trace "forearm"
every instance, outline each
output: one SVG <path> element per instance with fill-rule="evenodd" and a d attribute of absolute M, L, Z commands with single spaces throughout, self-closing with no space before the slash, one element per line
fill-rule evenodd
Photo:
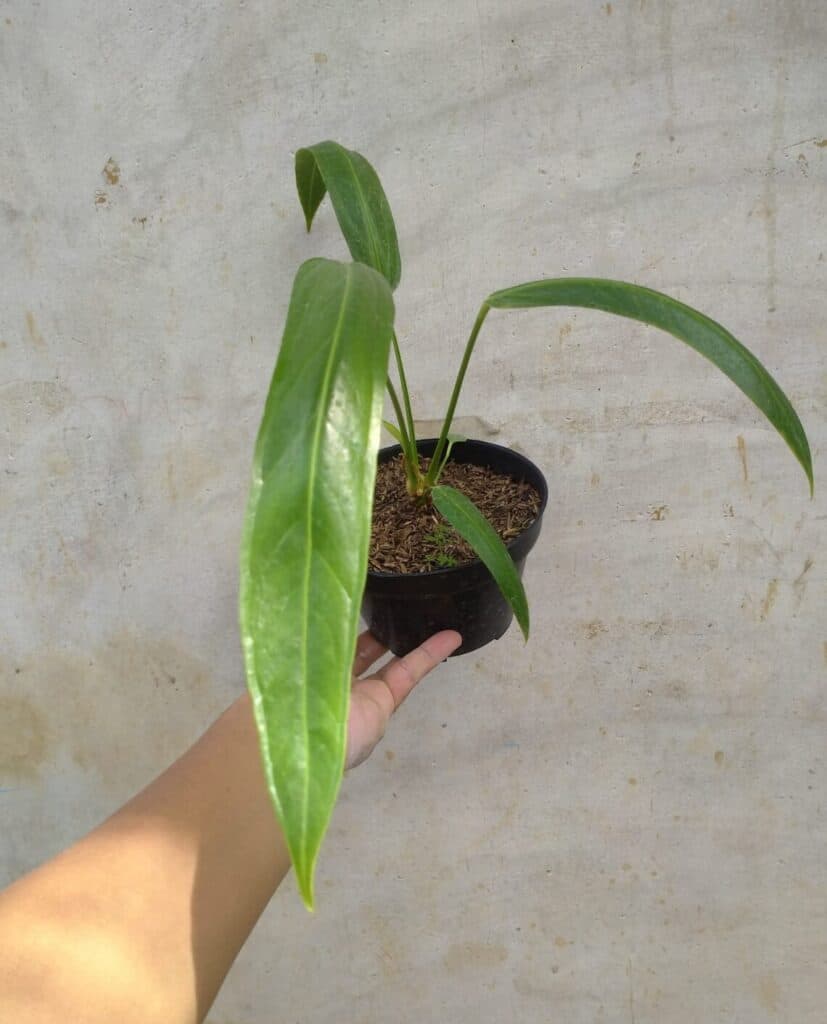
<path fill-rule="evenodd" d="M 0 1018 L 28 1024 L 62 1021 L 185 1024 L 203 1019 L 237 953 L 290 864 L 264 783 L 251 709 L 246 696 L 234 703 L 184 756 L 114 816 L 73 847 L 0 894 Z"/>

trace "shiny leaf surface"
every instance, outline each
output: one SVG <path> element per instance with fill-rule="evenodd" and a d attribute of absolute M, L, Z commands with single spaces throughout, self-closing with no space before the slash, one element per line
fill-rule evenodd
<path fill-rule="evenodd" d="M 248 684 L 252 697 L 268 786 L 286 838 L 304 901 L 312 906 L 314 864 L 336 797 L 344 766 L 350 675 L 366 568 L 383 396 L 393 322 L 393 299 L 386 279 L 366 265 L 315 259 L 302 265 L 295 279 L 284 333 L 257 440 L 241 555 L 240 621 Z"/>
<path fill-rule="evenodd" d="M 526 283 L 492 293 L 485 302 L 492 308 L 523 308 L 545 306 L 571 306 L 602 310 L 658 327 L 672 334 L 709 359 L 744 392 L 766 416 L 787 443 L 802 466 L 813 492 L 813 472 L 809 444 L 800 420 L 788 398 L 759 360 L 724 327 L 691 307 L 654 290 L 618 281 L 583 278 L 559 278 Z"/>
<path fill-rule="evenodd" d="M 526 640 L 529 634 L 529 610 L 523 585 L 512 558 L 498 534 L 477 507 L 461 492 L 449 485 L 438 485 L 432 489 L 433 504 L 458 533 L 467 541 L 490 572 L 511 607 Z"/>
<path fill-rule="evenodd" d="M 309 232 L 316 212 L 325 194 L 329 193 L 336 217 L 353 259 L 370 266 L 384 275 L 393 289 L 398 285 L 401 275 L 401 262 L 395 225 L 386 196 L 375 170 L 363 156 L 330 140 L 297 151 L 295 161 L 296 185 Z"/>

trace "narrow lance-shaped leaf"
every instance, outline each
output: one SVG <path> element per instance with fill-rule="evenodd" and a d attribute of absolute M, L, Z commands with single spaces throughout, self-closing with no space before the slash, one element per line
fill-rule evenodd
<path fill-rule="evenodd" d="M 449 485 L 437 485 L 431 492 L 434 505 L 450 524 L 470 545 L 488 569 L 511 607 L 526 640 L 529 634 L 529 610 L 524 588 L 514 562 L 498 534 L 477 507 L 461 492 Z"/>
<path fill-rule="evenodd" d="M 766 416 L 787 443 L 800 463 L 813 491 L 813 472 L 809 445 L 802 425 L 790 401 L 760 361 L 724 327 L 693 308 L 654 290 L 623 282 L 600 279 L 558 278 L 526 283 L 492 293 L 484 304 L 494 308 L 520 308 L 546 306 L 571 306 L 597 309 L 634 319 L 663 329 L 683 341 L 710 360 L 740 388 Z"/>
<path fill-rule="evenodd" d="M 401 275 L 401 263 L 395 226 L 386 196 L 375 170 L 363 156 L 332 141 L 325 141 L 297 151 L 295 161 L 296 185 L 309 232 L 316 212 L 325 194 L 329 193 L 336 217 L 353 259 L 370 266 L 384 275 L 393 289 L 398 285 Z"/>
<path fill-rule="evenodd" d="M 391 436 L 401 445 L 403 445 L 404 440 L 402 435 L 398 428 L 391 422 L 383 419 L 382 424 Z"/>
<path fill-rule="evenodd" d="M 312 907 L 314 863 L 336 798 L 344 766 L 351 663 L 355 648 L 361 598 L 365 579 L 383 395 L 393 321 L 393 300 L 387 281 L 368 266 L 315 259 L 302 264 L 295 279 L 283 338 L 257 441 L 241 554 L 240 620 L 248 685 L 251 692 L 268 787 L 280 820 L 305 903 Z"/>

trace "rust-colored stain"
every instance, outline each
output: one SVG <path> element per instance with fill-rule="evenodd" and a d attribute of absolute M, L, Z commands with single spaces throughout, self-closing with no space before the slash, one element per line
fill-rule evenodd
<path fill-rule="evenodd" d="M 805 577 L 814 565 L 814 559 L 809 555 L 805 560 L 802 570 L 793 582 L 793 588 L 798 592 L 802 591 L 806 585 Z"/>
<path fill-rule="evenodd" d="M 96 206 L 105 206 L 108 202 L 108 196 L 106 192 L 102 190 L 97 190 L 95 194 L 94 202 Z"/>
<path fill-rule="evenodd" d="M 35 779 L 60 755 L 67 754 L 79 769 L 95 774 L 99 785 L 116 790 L 119 796 L 145 783 L 149 773 L 167 764 L 191 741 L 191 713 L 205 725 L 221 710 L 223 701 L 212 680 L 210 666 L 173 641 L 153 635 L 145 638 L 122 631 L 89 650 L 41 650 L 16 666 L 0 664 L 0 787 L 4 778 Z M 106 728 L 95 728 L 95 721 L 106 722 Z M 136 736 L 136 722 L 140 722 L 140 738 Z"/>
<path fill-rule="evenodd" d="M 166 473 L 167 492 L 170 499 L 173 503 L 177 501 L 179 496 L 176 484 L 175 471 L 172 459 L 169 455 L 167 458 Z"/>
<path fill-rule="evenodd" d="M 328 63 L 328 55 L 323 52 L 316 52 L 313 54 L 313 58 L 316 65 L 322 65 Z"/>
<path fill-rule="evenodd" d="M 608 632 L 608 629 L 602 621 L 596 619 L 584 625 L 584 634 L 587 639 L 595 639 L 599 634 Z"/>
<path fill-rule="evenodd" d="M 612 2 L 608 2 L 604 4 L 604 9 L 607 16 L 611 16 L 613 11 Z"/>
<path fill-rule="evenodd" d="M 38 328 L 34 315 L 31 311 L 27 311 L 25 316 L 28 334 L 33 345 L 37 348 L 42 348 L 46 346 L 42 335 Z"/>
<path fill-rule="evenodd" d="M 48 727 L 34 701 L 22 693 L 10 693 L 0 697 L 0 782 L 28 780 L 38 777 L 40 767 L 48 754 Z M 16 681 L 21 679 L 20 673 L 13 676 Z M 19 689 L 24 690 L 25 686 L 21 683 Z"/>
<path fill-rule="evenodd" d="M 220 460 L 212 453 L 205 454 L 202 450 L 193 448 L 175 451 L 166 455 L 165 480 L 166 492 L 171 502 L 185 501 L 202 494 L 220 473 L 221 469 Z M 179 401 L 191 401 L 199 405 L 203 399 L 199 396 L 179 396 Z"/>
<path fill-rule="evenodd" d="M 391 749 L 387 749 L 385 752 L 385 759 L 388 761 L 393 761 L 395 758 L 395 752 Z"/>
<path fill-rule="evenodd" d="M 778 579 L 774 578 L 769 581 L 765 595 L 760 608 L 760 620 L 765 621 L 774 605 L 777 598 L 778 584 Z"/>
<path fill-rule="evenodd" d="M 111 156 L 107 161 L 102 171 L 102 173 L 106 181 L 111 185 L 116 185 L 119 183 L 121 175 L 121 171 L 118 165 Z"/>
<path fill-rule="evenodd" d="M 748 467 L 747 461 L 746 444 L 743 435 L 737 435 L 737 448 L 742 467 L 743 477 L 744 482 L 749 482 Z"/>
<path fill-rule="evenodd" d="M 661 521 L 665 519 L 669 512 L 669 506 L 664 504 L 665 505 L 650 506 L 649 511 L 649 519 L 653 521 Z"/>
<path fill-rule="evenodd" d="M 815 146 L 819 148 L 827 148 L 827 138 L 815 141 Z"/>
<path fill-rule="evenodd" d="M 630 786 L 637 786 L 638 781 L 636 777 L 630 777 L 626 780 Z"/>
<path fill-rule="evenodd" d="M 483 968 L 493 968 L 504 962 L 508 957 L 508 950 L 503 945 L 487 944 L 475 942 L 466 942 L 450 946 L 443 958 L 444 965 L 450 971 L 455 971 L 470 967 Z"/>
<path fill-rule="evenodd" d="M 561 936 L 557 936 L 554 940 L 554 945 L 559 948 L 565 948 L 570 944 L 568 940 Z"/>
<path fill-rule="evenodd" d="M 718 553 L 712 549 L 702 545 L 695 551 L 680 551 L 676 557 L 676 559 L 683 570 L 691 568 L 696 569 L 703 569 L 712 572 L 716 571 L 719 567 L 720 557 Z"/>
<path fill-rule="evenodd" d="M 714 754 L 714 758 L 715 764 L 719 767 L 723 765 L 725 760 L 725 756 L 724 752 L 720 750 L 716 750 Z"/>
<path fill-rule="evenodd" d="M 21 422 L 32 408 L 40 415 L 48 417 L 56 415 L 65 410 L 72 400 L 73 396 L 71 390 L 53 380 L 39 381 L 32 380 L 10 381 L 2 386 L 3 404 L 16 421 Z"/>
<path fill-rule="evenodd" d="M 773 975 L 768 973 L 761 978 L 759 983 L 758 994 L 759 1001 L 763 1008 L 774 1014 L 778 1012 L 778 1007 L 780 994 L 780 990 L 777 981 Z"/>
<path fill-rule="evenodd" d="M 599 486 L 601 478 L 598 472 L 592 472 L 590 480 L 590 487 L 595 488 Z"/>

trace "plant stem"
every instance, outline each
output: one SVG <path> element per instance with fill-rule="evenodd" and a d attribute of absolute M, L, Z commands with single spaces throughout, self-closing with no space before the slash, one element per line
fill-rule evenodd
<path fill-rule="evenodd" d="M 416 450 L 416 434 L 410 399 L 403 362 L 395 330 L 392 332 L 392 344 L 394 351 L 399 378 L 400 386 L 407 419 L 407 434 L 414 450 Z"/>
<path fill-rule="evenodd" d="M 402 437 L 403 461 L 406 473 L 408 490 L 411 495 L 421 493 L 420 485 L 423 479 L 419 470 L 418 455 L 416 448 L 411 442 L 406 426 L 405 421 L 399 399 L 390 377 L 388 377 L 386 384 L 395 412 L 400 433 Z"/>
<path fill-rule="evenodd" d="M 435 485 L 442 468 L 440 464 L 456 406 L 470 358 L 474 348 L 478 334 L 491 307 L 485 301 L 481 307 L 474 324 L 465 349 L 440 435 L 425 478 L 425 486 L 428 490 Z"/>
<path fill-rule="evenodd" d="M 386 382 L 387 390 L 394 408 L 400 433 L 402 437 L 402 448 L 407 453 L 410 449 L 410 438 L 408 434 L 405 420 L 399 400 L 398 395 L 389 376 Z"/>

